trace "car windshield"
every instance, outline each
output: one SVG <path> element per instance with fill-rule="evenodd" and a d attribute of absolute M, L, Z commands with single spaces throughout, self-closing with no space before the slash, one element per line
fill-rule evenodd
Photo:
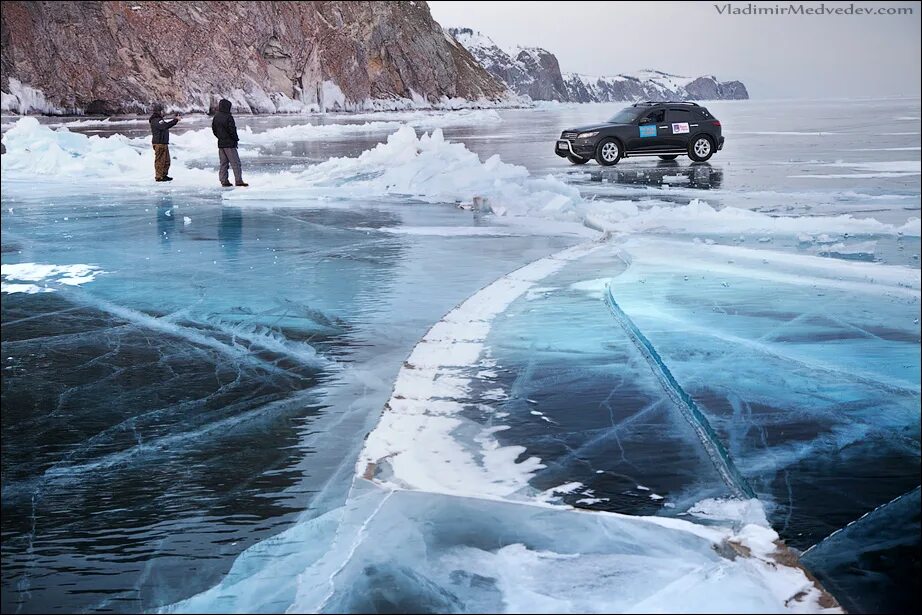
<path fill-rule="evenodd" d="M 635 107 L 626 107 L 607 120 L 610 123 L 617 123 L 626 124 L 633 123 L 634 121 L 643 110 Z"/>

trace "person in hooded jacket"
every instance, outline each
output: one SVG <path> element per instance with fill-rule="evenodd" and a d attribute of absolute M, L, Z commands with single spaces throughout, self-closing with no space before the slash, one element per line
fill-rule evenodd
<path fill-rule="evenodd" d="M 218 109 L 213 119 L 212 126 L 213 133 L 217 139 L 219 152 L 219 178 L 221 185 L 227 187 L 231 186 L 228 176 L 229 165 L 233 170 L 236 186 L 249 186 L 242 179 L 241 163 L 237 150 L 239 140 L 234 119 L 231 113 L 231 102 L 226 99 L 220 99 Z"/>
<path fill-rule="evenodd" d="M 177 116 L 168 121 L 163 118 L 163 106 L 159 103 L 154 105 L 149 120 L 152 136 L 152 145 L 155 155 L 154 165 L 156 181 L 173 181 L 168 175 L 168 171 L 170 167 L 169 136 L 169 129 L 176 125 L 181 118 Z"/>

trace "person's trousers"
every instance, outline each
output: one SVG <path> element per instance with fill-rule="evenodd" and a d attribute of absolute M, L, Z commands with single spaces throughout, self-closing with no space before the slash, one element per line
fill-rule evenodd
<path fill-rule="evenodd" d="M 170 165 L 170 159 L 169 144 L 153 144 L 153 147 L 155 155 L 154 163 L 155 169 L 155 178 L 158 180 L 162 180 L 167 176 Z"/>
<path fill-rule="evenodd" d="M 219 159 L 220 163 L 219 170 L 219 179 L 222 184 L 228 183 L 228 166 L 232 167 L 236 183 L 242 183 L 242 175 L 240 159 L 236 148 L 219 148 Z"/>

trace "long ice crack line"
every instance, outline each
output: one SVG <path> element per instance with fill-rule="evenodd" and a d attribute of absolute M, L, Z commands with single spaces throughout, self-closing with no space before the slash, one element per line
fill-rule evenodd
<path fill-rule="evenodd" d="M 615 319 L 650 366 L 665 392 L 693 428 L 721 477 L 734 494 L 741 498 L 752 498 L 756 497 L 750 486 L 733 463 L 727 451 L 691 396 L 678 383 L 652 344 L 616 302 L 609 283 L 606 289 L 606 302 Z"/>

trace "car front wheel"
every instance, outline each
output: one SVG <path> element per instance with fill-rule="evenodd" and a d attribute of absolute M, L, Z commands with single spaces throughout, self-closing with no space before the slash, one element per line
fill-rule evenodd
<path fill-rule="evenodd" d="M 587 163 L 588 159 L 584 158 L 580 158 L 575 156 L 571 154 L 566 156 L 569 162 L 575 165 L 581 165 Z"/>
<path fill-rule="evenodd" d="M 617 163 L 621 157 L 621 151 L 619 142 L 612 138 L 606 138 L 599 142 L 596 151 L 596 160 L 600 165 L 607 166 L 611 166 Z"/>
<path fill-rule="evenodd" d="M 706 135 L 699 135 L 690 142 L 688 149 L 688 154 L 691 159 L 696 162 L 704 162 L 711 158 L 715 150 L 713 140 Z"/>

